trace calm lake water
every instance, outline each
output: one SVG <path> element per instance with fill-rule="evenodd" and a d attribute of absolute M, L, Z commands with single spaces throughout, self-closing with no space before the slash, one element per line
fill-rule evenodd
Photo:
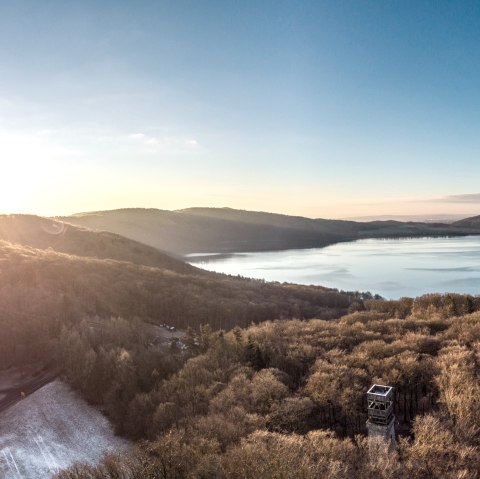
<path fill-rule="evenodd" d="M 431 292 L 451 292 L 480 294 L 480 236 L 450 238 L 380 239 L 371 239 L 337 244 L 323 248 L 271 252 L 241 253 L 218 257 L 214 256 L 197 258 L 191 254 L 187 259 L 196 266 L 213 271 L 274 281 L 321 285 L 346 290 L 370 291 L 391 299 L 406 296 L 416 296 Z"/>

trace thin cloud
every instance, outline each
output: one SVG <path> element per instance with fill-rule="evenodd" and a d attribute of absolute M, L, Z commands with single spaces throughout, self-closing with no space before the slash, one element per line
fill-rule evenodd
<path fill-rule="evenodd" d="M 133 133 L 135 134 L 130 134 L 128 137 L 131 139 L 138 140 L 142 140 L 146 138 L 146 135 L 142 133 Z"/>
<path fill-rule="evenodd" d="M 189 138 L 173 136 L 161 136 L 163 137 L 150 136 L 144 133 L 138 132 L 127 135 L 127 138 L 142 147 L 143 151 L 147 153 L 183 153 L 199 147 L 199 144 L 197 140 L 193 138 Z"/>
<path fill-rule="evenodd" d="M 39 130 L 35 133 L 39 136 L 48 136 L 52 134 L 54 132 L 50 129 L 42 129 L 40 130 Z"/>
<path fill-rule="evenodd" d="M 480 203 L 480 193 L 475 193 L 473 194 L 466 194 L 450 195 L 440 198 L 429 200 L 431 202 L 452 203 L 456 203 L 473 204 Z"/>

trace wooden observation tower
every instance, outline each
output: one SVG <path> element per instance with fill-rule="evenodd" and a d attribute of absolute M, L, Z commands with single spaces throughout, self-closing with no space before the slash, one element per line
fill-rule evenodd
<path fill-rule="evenodd" d="M 393 411 L 393 387 L 374 384 L 367 392 L 367 396 L 368 418 L 367 423 L 368 437 L 372 439 L 383 440 L 388 443 L 390 450 L 396 447 L 394 422 L 395 418 Z"/>

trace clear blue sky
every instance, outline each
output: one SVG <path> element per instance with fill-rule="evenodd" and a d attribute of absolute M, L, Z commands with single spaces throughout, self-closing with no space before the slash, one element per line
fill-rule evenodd
<path fill-rule="evenodd" d="M 480 213 L 480 3 L 476 1 L 166 1 L 14 1 L 0 1 L 0 156 L 3 186 L 0 192 L 0 210 L 53 214 L 131 206 L 145 206 L 171 209 L 192 206 L 224 206 L 291 213 L 315 217 L 339 217 L 376 214 L 437 213 Z"/>

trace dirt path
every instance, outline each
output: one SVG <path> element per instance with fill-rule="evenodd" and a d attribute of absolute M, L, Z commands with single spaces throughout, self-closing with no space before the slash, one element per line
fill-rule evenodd
<path fill-rule="evenodd" d="M 12 387 L 0 390 L 0 413 L 19 401 L 24 397 L 29 395 L 57 378 L 59 374 L 58 371 L 48 371 L 35 378 L 19 385 Z M 22 397 L 22 392 L 25 395 Z"/>

